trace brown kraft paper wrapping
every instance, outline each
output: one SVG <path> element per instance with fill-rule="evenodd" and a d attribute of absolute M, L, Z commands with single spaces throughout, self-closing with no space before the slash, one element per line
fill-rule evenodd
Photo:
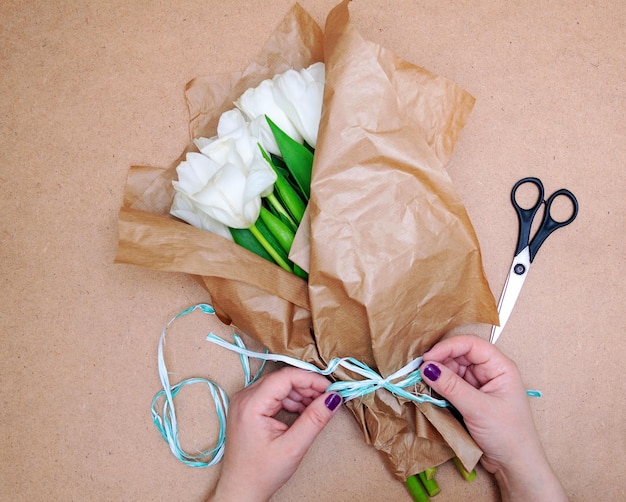
<path fill-rule="evenodd" d="M 120 212 L 117 262 L 194 275 L 206 288 L 221 319 L 250 334 L 270 350 L 321 365 L 333 357 L 353 356 L 386 376 L 420 355 L 452 328 L 467 323 L 498 323 L 496 305 L 483 273 L 478 241 L 462 204 L 444 167 L 475 100 L 452 82 L 406 62 L 373 43 L 363 40 L 350 23 L 347 0 L 329 13 L 324 33 L 299 5 L 294 6 L 255 59 L 243 72 L 192 80 L 187 87 L 191 137 L 214 135 L 218 118 L 248 88 L 291 67 L 298 69 L 323 59 L 327 67 L 323 110 L 312 176 L 312 198 L 294 252 L 310 271 L 309 284 L 230 242 L 176 220 L 168 215 L 173 193 L 171 184 L 178 161 L 168 168 L 132 167 L 129 173 L 124 203 Z M 473 468 L 482 453 L 447 409 L 407 402 L 382 390 L 347 403 L 364 433 L 364 439 L 384 453 L 393 472 L 402 479 L 458 455 L 468 470 Z"/>

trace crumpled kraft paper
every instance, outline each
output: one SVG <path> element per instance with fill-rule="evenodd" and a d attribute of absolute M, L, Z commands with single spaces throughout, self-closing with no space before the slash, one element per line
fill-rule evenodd
<path fill-rule="evenodd" d="M 383 48 L 362 38 L 351 24 L 347 0 L 331 10 L 324 30 L 296 3 L 253 62 L 243 72 L 195 79 L 187 85 L 191 137 L 214 135 L 218 119 L 246 89 L 289 68 L 303 68 L 318 60 L 326 63 L 325 97 L 312 178 L 312 197 L 292 255 L 309 268 L 309 284 L 220 237 L 192 227 L 167 215 L 174 194 L 171 184 L 178 161 L 167 168 L 132 166 L 119 219 L 119 242 L 116 261 L 193 275 L 205 286 L 220 318 L 251 335 L 273 352 L 285 354 L 320 365 L 332 357 L 355 356 L 386 376 L 416 357 L 454 327 L 468 323 L 498 323 L 497 309 L 483 272 L 478 241 L 462 203 L 444 167 L 475 100 L 456 84 L 404 61 Z M 458 455 L 467 469 L 473 468 L 482 454 L 463 427 L 445 410 L 429 404 L 415 405 L 382 390 L 347 403 L 363 432 L 365 440 L 384 453 L 393 471 L 401 480 Z"/>

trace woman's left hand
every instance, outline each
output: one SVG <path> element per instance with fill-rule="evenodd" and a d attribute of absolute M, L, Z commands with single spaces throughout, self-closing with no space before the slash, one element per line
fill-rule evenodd
<path fill-rule="evenodd" d="M 293 475 L 314 440 L 334 415 L 342 401 L 337 393 L 324 393 L 330 383 L 326 378 L 318 374 L 295 368 L 286 367 L 269 374 L 233 396 L 229 406 L 226 435 L 226 443 L 221 476 L 213 493 L 209 500 L 218 501 L 244 500 L 249 501 L 266 501 Z M 274 417 L 281 409 L 301 414 L 290 427 Z"/>

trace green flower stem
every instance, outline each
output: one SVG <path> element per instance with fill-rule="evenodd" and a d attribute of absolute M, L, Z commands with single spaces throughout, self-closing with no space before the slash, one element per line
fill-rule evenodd
<path fill-rule="evenodd" d="M 269 203 L 276 211 L 280 215 L 288 221 L 290 225 L 297 229 L 298 224 L 292 218 L 289 213 L 283 206 L 273 192 L 267 196 L 266 199 Z"/>
<path fill-rule="evenodd" d="M 290 251 L 295 235 L 295 233 L 291 230 L 287 224 L 264 207 L 262 206 L 260 210 L 260 217 L 271 233 L 276 239 L 287 255 Z"/>
<path fill-rule="evenodd" d="M 426 477 L 426 479 L 430 480 L 434 479 L 434 477 L 437 472 L 437 468 L 436 466 L 425 470 L 422 474 Z"/>
<path fill-rule="evenodd" d="M 300 197 L 294 188 L 290 184 L 284 176 L 276 170 L 278 176 L 275 187 L 288 210 L 296 221 L 296 226 L 300 224 L 301 221 L 306 208 L 306 204 Z"/>
<path fill-rule="evenodd" d="M 410 476 L 406 479 L 405 484 L 412 497 L 415 502 L 429 502 L 429 497 L 427 493 L 420 482 L 417 476 Z"/>
<path fill-rule="evenodd" d="M 439 486 L 434 477 L 434 475 L 429 478 L 427 472 L 426 471 L 419 473 L 418 477 L 430 497 L 433 497 L 440 493 L 441 490 Z"/>
<path fill-rule="evenodd" d="M 454 456 L 453 461 L 457 469 L 466 481 L 470 482 L 474 480 L 476 477 L 476 471 L 475 469 L 470 472 L 467 471 L 463 466 L 459 458 Z"/>
<path fill-rule="evenodd" d="M 293 273 L 293 269 L 289 265 L 271 245 L 254 224 L 249 228 L 254 236 L 276 262 L 280 267 L 289 272 Z"/>

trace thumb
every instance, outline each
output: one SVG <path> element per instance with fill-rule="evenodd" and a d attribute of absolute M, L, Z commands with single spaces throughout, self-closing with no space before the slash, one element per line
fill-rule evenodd
<path fill-rule="evenodd" d="M 339 406 L 342 402 L 340 395 L 336 393 L 328 393 L 321 395 L 308 405 L 284 435 L 285 440 L 291 441 L 293 446 L 300 450 L 300 454 L 303 456 L 319 434 L 338 410 Z"/>
<path fill-rule="evenodd" d="M 433 362 L 427 362 L 419 369 L 425 381 L 434 390 L 452 404 L 463 416 L 470 415 L 477 409 L 481 408 L 484 395 L 480 391 L 471 385 L 458 375 L 442 364 L 437 364 Z"/>

